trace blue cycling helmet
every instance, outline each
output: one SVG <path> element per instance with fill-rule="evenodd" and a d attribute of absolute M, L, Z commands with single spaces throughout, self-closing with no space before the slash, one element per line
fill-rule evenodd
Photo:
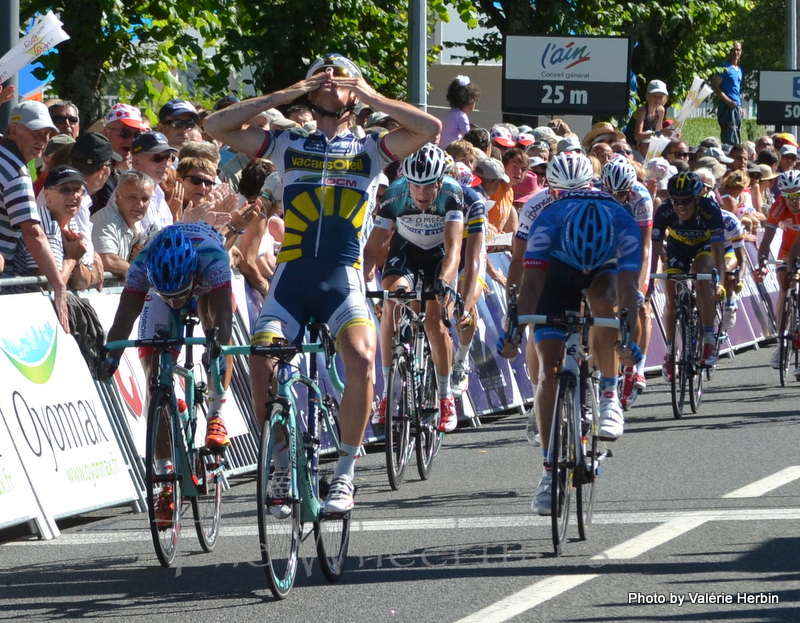
<path fill-rule="evenodd" d="M 147 247 L 146 272 L 151 285 L 159 293 L 171 294 L 179 292 L 192 284 L 192 279 L 198 265 L 198 257 L 194 246 L 190 239 L 176 226 L 169 226 L 158 233 Z"/>
<path fill-rule="evenodd" d="M 590 271 L 599 268 L 615 256 L 617 248 L 616 231 L 611 213 L 602 203 L 592 199 L 581 200 L 566 216 L 561 233 L 561 250 L 570 265 L 578 269 Z"/>

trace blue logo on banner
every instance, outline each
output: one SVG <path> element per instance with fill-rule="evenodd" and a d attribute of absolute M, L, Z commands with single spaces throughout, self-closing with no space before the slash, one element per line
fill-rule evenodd
<path fill-rule="evenodd" d="M 795 76 L 793 79 L 793 97 L 798 98 L 800 98 L 800 76 Z"/>

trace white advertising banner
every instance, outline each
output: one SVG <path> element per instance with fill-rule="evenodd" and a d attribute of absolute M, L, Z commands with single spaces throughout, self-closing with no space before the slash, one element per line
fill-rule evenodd
<path fill-rule="evenodd" d="M 41 516 L 40 511 L 26 475 L 17 455 L 17 452 L 4 424 L 0 421 L 0 528 L 16 525 Z"/>
<path fill-rule="evenodd" d="M 5 379 L 0 389 L 0 411 L 23 466 L 46 514 L 57 519 L 93 509 L 125 503 L 137 498 L 126 464 L 87 367 L 75 341 L 61 329 L 49 300 L 40 294 L 0 296 L 0 352 L 0 378 Z"/>
<path fill-rule="evenodd" d="M 9 51 L 0 60 L 0 83 L 2 83 L 28 65 L 69 37 L 61 28 L 62 24 L 50 10 L 33 28 L 28 34 L 24 37 Z"/>

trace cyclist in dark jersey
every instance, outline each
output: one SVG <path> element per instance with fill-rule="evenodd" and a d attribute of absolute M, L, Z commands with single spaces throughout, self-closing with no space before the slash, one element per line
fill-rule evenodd
<path fill-rule="evenodd" d="M 254 331 L 253 343 L 267 343 L 280 333 L 292 340 L 302 339 L 300 328 L 310 315 L 329 324 L 334 333 L 347 380 L 340 410 L 342 450 L 324 507 L 331 512 L 344 512 L 353 507 L 353 478 L 354 466 L 371 408 L 373 395 L 372 379 L 376 345 L 375 329 L 366 308 L 360 253 L 361 232 L 377 177 L 387 163 L 406 157 L 437 137 L 442 124 L 435 118 L 409 104 L 383 97 L 367 84 L 355 63 L 339 54 L 329 54 L 310 65 L 305 79 L 281 91 L 236 103 L 207 117 L 203 126 L 209 134 L 241 153 L 271 158 L 283 179 L 286 234 L 269 294 Z M 301 129 L 270 131 L 246 124 L 252 117 L 273 107 L 287 105 L 306 94 L 318 129 L 309 135 Z M 402 127 L 358 138 L 349 130 L 358 102 L 392 116 Z M 251 380 L 257 418 L 264 419 L 273 366 L 256 356 L 251 361 Z"/>

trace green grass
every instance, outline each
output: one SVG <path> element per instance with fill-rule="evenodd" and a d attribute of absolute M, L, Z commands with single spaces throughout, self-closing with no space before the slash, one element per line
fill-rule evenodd
<path fill-rule="evenodd" d="M 689 146 L 696 146 L 704 139 L 710 136 L 720 137 L 720 130 L 716 118 L 692 118 L 686 121 L 682 134 L 683 139 Z M 746 119 L 742 121 L 742 140 L 745 141 L 749 140 L 754 142 L 759 137 L 766 134 L 766 128 L 760 125 L 753 119 Z"/>

